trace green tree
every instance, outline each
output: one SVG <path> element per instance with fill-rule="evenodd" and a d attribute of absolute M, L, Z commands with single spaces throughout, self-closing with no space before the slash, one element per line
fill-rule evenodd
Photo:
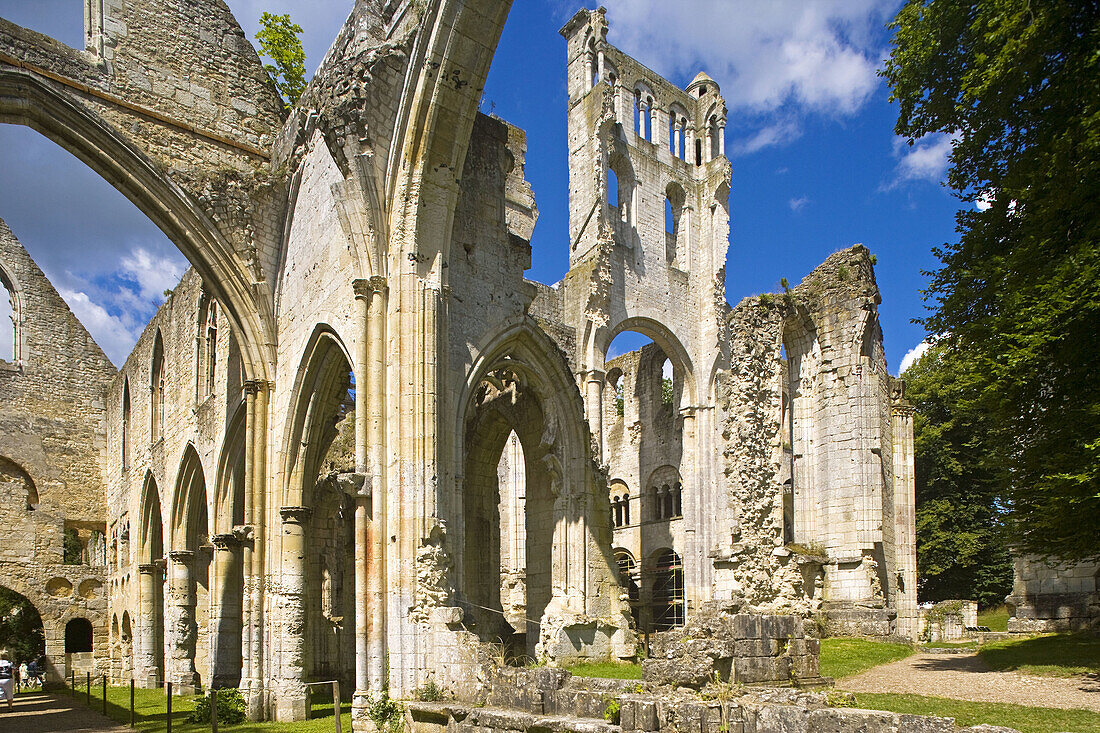
<path fill-rule="evenodd" d="M 912 141 L 930 133 L 950 134 L 954 143 L 947 183 L 967 206 L 957 214 L 958 241 L 933 250 L 942 262 L 924 295 L 933 304 L 924 326 L 971 360 L 976 403 L 989 414 L 989 445 L 1001 462 L 990 468 L 1007 504 L 1009 539 L 1021 551 L 1070 560 L 1100 556 L 1100 310 L 1100 8 L 1097 0 L 909 0 L 893 22 L 893 49 L 883 72 L 900 107 L 895 131 Z"/>
<path fill-rule="evenodd" d="M 263 12 L 259 20 L 261 28 L 255 36 L 260 43 L 260 53 L 275 63 L 263 65 L 265 69 L 271 77 L 284 101 L 284 106 L 288 109 L 296 102 L 305 88 L 305 56 L 299 36 L 302 32 L 302 28 L 290 20 L 289 14 L 280 15 Z"/>
<path fill-rule="evenodd" d="M 917 558 L 920 601 L 934 601 L 958 598 L 974 599 L 983 607 L 1000 604 L 1011 589 L 1013 573 L 1011 560 L 1004 541 L 1004 509 L 997 478 L 997 455 L 990 440 L 991 422 L 978 399 L 983 383 L 968 357 L 941 343 L 931 347 L 905 374 L 906 396 L 916 408 L 914 423 L 916 487 Z"/>
<path fill-rule="evenodd" d="M 0 648 L 5 648 L 10 651 L 12 661 L 16 664 L 41 657 L 45 652 L 44 630 L 38 611 L 25 597 L 7 588 L 0 586 Z"/>

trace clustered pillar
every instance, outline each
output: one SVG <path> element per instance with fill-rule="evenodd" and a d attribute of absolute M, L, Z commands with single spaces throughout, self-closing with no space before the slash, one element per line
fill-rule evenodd
<path fill-rule="evenodd" d="M 194 690 L 196 685 L 196 671 L 194 665 L 196 641 L 195 610 L 196 604 L 193 571 L 195 553 L 190 550 L 174 550 L 169 552 L 168 585 L 165 612 L 167 638 L 169 653 L 166 678 L 175 684 L 182 695 Z"/>
<path fill-rule="evenodd" d="M 356 395 L 356 470 L 365 476 L 362 487 L 355 495 L 354 533 L 355 549 L 355 674 L 355 692 L 353 698 L 353 725 L 358 731 L 371 726 L 367 711 L 370 700 L 383 692 L 385 681 L 385 577 L 384 550 L 385 517 L 384 466 L 385 334 L 385 307 L 386 285 L 383 277 L 354 280 L 360 338 L 356 355 L 359 367 Z"/>

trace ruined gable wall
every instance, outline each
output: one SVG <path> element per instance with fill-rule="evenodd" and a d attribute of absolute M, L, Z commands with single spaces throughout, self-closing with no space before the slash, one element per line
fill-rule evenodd
<path fill-rule="evenodd" d="M 0 221 L 0 266 L 18 282 L 20 304 L 21 364 L 0 363 L 0 413 L 4 425 L 0 433 L 0 454 L 19 464 L 35 480 L 43 510 L 71 520 L 102 522 L 104 490 L 100 463 L 105 442 L 104 393 L 116 369 L 4 223 Z"/>
<path fill-rule="evenodd" d="M 84 661 L 90 669 L 106 670 L 106 608 L 102 544 L 90 546 L 86 565 L 63 565 L 63 532 L 68 522 L 77 525 L 86 540 L 90 529 L 102 530 L 105 495 L 102 470 L 105 430 L 104 394 L 116 370 L 7 226 L 0 220 L 0 266 L 16 292 L 19 348 L 16 363 L 0 362 L 0 529 L 5 537 L 0 555 L 0 583 L 26 596 L 38 609 L 45 628 L 48 680 L 58 681 L 65 676 L 64 625 L 73 617 L 85 617 L 92 623 L 95 654 Z M 27 495 L 32 484 L 38 498 Z"/>

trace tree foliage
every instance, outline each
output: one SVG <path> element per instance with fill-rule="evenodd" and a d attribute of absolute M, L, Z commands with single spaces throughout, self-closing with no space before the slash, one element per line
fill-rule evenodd
<path fill-rule="evenodd" d="M 989 448 L 1001 460 L 989 469 L 1009 508 L 1008 537 L 1021 551 L 1069 560 L 1100 556 L 1100 296 L 1100 4 L 1095 0 L 909 0 L 895 19 L 893 49 L 883 72 L 901 108 L 895 131 L 912 141 L 930 133 L 950 134 L 954 141 L 948 184 L 968 206 L 957 214 L 958 241 L 933 250 L 942 262 L 924 295 L 933 304 L 924 326 L 972 361 L 974 403 L 989 415 Z"/>
<path fill-rule="evenodd" d="M 44 630 L 38 611 L 25 597 L 7 588 L 0 586 L 0 647 L 9 651 L 11 661 L 17 664 L 23 661 L 38 660 L 45 652 Z"/>
<path fill-rule="evenodd" d="M 936 344 L 905 372 L 906 396 L 915 405 L 914 428 L 916 481 L 917 560 L 919 583 L 918 595 L 921 601 L 937 601 L 961 598 L 974 599 L 983 607 L 1000 604 L 1011 589 L 1013 568 L 1004 540 L 1004 504 L 997 478 L 997 452 L 990 438 L 992 425 L 979 399 L 983 383 L 966 354 L 957 353 L 946 344 Z"/>
<path fill-rule="evenodd" d="M 274 64 L 265 64 L 264 68 L 271 77 L 287 109 L 296 102 L 305 88 L 305 55 L 299 36 L 302 32 L 302 28 L 290 20 L 289 14 L 278 15 L 267 12 L 263 12 L 260 18 L 260 28 L 255 37 L 260 43 L 261 54 L 272 60 Z"/>

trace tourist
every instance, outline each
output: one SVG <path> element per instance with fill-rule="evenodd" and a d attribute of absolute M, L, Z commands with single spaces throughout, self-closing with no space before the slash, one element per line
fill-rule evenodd
<path fill-rule="evenodd" d="M 0 699 L 7 699 L 9 711 L 13 707 L 14 689 L 14 677 L 15 671 L 6 650 L 0 651 Z"/>
<path fill-rule="evenodd" d="M 28 669 L 29 678 L 28 679 L 28 686 L 32 683 L 41 688 L 42 686 L 41 674 L 36 660 L 32 659 L 29 664 Z"/>
<path fill-rule="evenodd" d="M 18 687 L 20 689 L 26 690 L 30 684 L 30 677 L 27 664 L 24 660 L 19 666 Z"/>

